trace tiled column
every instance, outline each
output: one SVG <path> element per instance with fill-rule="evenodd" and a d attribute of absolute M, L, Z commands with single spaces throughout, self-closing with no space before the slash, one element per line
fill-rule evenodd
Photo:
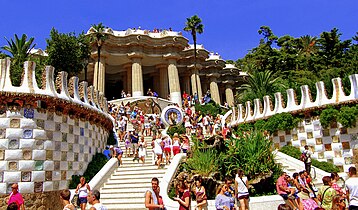
<path fill-rule="evenodd" d="M 143 79 L 141 62 L 141 58 L 139 57 L 135 57 L 133 58 L 132 59 L 132 96 L 134 97 L 143 96 Z"/>
<path fill-rule="evenodd" d="M 168 75 L 169 83 L 170 97 L 172 102 L 177 103 L 180 107 L 182 106 L 181 93 L 180 88 L 180 84 L 177 66 L 176 65 L 176 59 L 170 58 L 168 60 L 169 65 L 168 66 Z"/>
<path fill-rule="evenodd" d="M 212 101 L 213 99 L 216 103 L 221 104 L 220 99 L 219 89 L 218 86 L 217 81 L 217 77 L 220 75 L 216 74 L 214 74 L 210 76 L 210 90 Z"/>
<path fill-rule="evenodd" d="M 227 102 L 230 107 L 232 107 L 234 104 L 234 97 L 233 93 L 232 86 L 231 84 L 226 84 L 225 89 L 226 102 Z"/>

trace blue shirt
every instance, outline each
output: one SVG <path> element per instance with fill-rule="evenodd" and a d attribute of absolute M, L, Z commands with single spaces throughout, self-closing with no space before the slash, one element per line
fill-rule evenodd
<path fill-rule="evenodd" d="M 110 157 L 111 159 L 110 154 L 110 150 L 106 149 L 103 151 L 103 153 L 109 161 Z"/>

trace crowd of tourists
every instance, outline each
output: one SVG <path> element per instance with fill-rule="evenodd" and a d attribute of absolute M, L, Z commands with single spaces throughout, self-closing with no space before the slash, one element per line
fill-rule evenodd
<path fill-rule="evenodd" d="M 223 210 L 232 210 L 236 209 L 241 210 L 249 210 L 249 201 L 248 180 L 244 173 L 241 169 L 238 169 L 237 173 L 234 179 L 230 177 L 225 178 L 225 183 L 221 184 L 217 189 L 215 201 L 215 205 L 216 209 Z M 192 194 L 195 198 L 196 202 L 195 209 L 198 210 L 207 209 L 208 205 L 207 199 L 208 199 L 207 193 L 205 187 L 201 184 L 203 184 L 203 178 L 199 176 L 195 178 L 193 183 L 186 179 L 180 180 L 176 185 L 176 195 L 173 199 L 178 202 L 180 210 L 187 210 L 191 209 Z M 165 209 L 165 204 L 161 196 L 160 197 L 159 181 L 156 177 L 151 180 L 152 188 L 148 189 L 145 194 L 145 207 L 149 209 Z"/>
<path fill-rule="evenodd" d="M 305 170 L 298 173 L 293 173 L 292 178 L 285 172 L 279 177 L 276 183 L 276 188 L 277 192 L 285 201 L 286 205 L 280 205 L 278 209 L 283 209 L 283 208 L 295 210 L 297 209 L 302 210 L 316 210 L 320 209 L 329 210 L 345 210 L 349 205 L 349 210 L 354 209 L 358 209 L 358 179 L 356 169 L 354 166 L 349 169 L 349 178 L 345 182 L 345 189 L 341 188 L 336 182 L 341 178 L 336 172 L 331 173 L 331 176 L 325 176 L 322 178 L 323 186 L 316 188 L 309 173 Z"/>

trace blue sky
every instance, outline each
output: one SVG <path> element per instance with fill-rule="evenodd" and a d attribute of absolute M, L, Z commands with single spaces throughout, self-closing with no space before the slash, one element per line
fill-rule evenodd
<path fill-rule="evenodd" d="M 269 0 L 182 0 L 178 1 L 164 0 L 109 0 L 105 1 L 81 0 L 66 0 L 52 1 L 34 0 L 30 1 L 18 0 L 1 0 L 0 23 L 0 47 L 6 44 L 4 37 L 11 38 L 16 34 L 26 34 L 30 37 L 35 37 L 36 48 L 45 48 L 47 39 L 52 26 L 61 32 L 76 32 L 87 31 L 91 25 L 101 22 L 115 30 L 122 30 L 139 26 L 143 29 L 164 28 L 172 27 L 176 31 L 182 31 L 185 24 L 186 18 L 196 14 L 203 19 L 204 33 L 198 36 L 198 43 L 203 44 L 208 51 L 217 52 L 225 59 L 237 60 L 245 55 L 248 51 L 257 45 L 261 37 L 257 32 L 260 26 L 265 25 L 269 26 L 278 37 L 287 34 L 296 37 L 306 35 L 317 36 L 323 31 L 328 31 L 335 27 L 343 34 L 341 39 L 350 39 L 358 30 L 357 0 Z M 190 34 L 185 32 L 185 36 L 191 40 Z"/>

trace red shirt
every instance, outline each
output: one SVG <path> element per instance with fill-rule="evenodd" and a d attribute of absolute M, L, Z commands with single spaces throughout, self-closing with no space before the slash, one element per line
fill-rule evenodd
<path fill-rule="evenodd" d="M 20 193 L 16 193 L 16 194 L 11 193 L 10 196 L 8 203 L 8 205 L 14 202 L 16 203 L 19 209 L 20 209 L 21 206 L 24 202 L 22 195 Z"/>
<path fill-rule="evenodd" d="M 287 194 L 287 192 L 280 189 L 280 186 L 283 186 L 283 188 L 287 188 L 287 186 L 288 186 L 284 176 L 282 176 L 278 178 L 276 185 L 276 189 L 278 194 Z"/>
<path fill-rule="evenodd" d="M 190 192 L 187 190 L 186 190 L 181 198 L 181 200 L 185 202 L 185 198 L 189 197 L 189 206 L 188 207 L 182 206 L 184 205 L 180 204 L 179 210 L 189 210 L 190 208 Z"/>

